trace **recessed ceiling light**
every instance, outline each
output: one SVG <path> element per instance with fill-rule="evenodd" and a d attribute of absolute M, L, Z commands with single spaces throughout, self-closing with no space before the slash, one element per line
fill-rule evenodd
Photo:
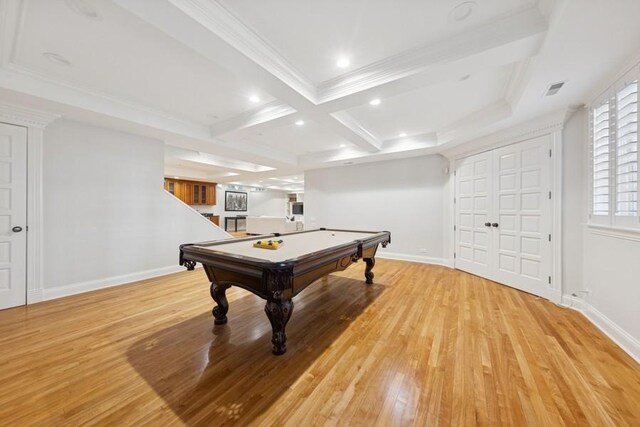
<path fill-rule="evenodd" d="M 345 148 L 346 146 L 346 144 L 342 143 L 344 144 L 340 144 L 339 147 L 341 148 Z"/>
<path fill-rule="evenodd" d="M 475 1 L 463 1 L 453 8 L 449 15 L 450 19 L 456 22 L 461 22 L 467 19 L 472 14 L 475 9 L 477 5 Z"/>
<path fill-rule="evenodd" d="M 341 57 L 337 60 L 336 64 L 338 67 L 343 69 L 349 67 L 350 63 L 350 59 L 347 57 Z"/>
<path fill-rule="evenodd" d="M 305 124 L 304 120 L 299 120 L 294 123 L 298 126 L 301 126 Z"/>
<path fill-rule="evenodd" d="M 180 177 L 178 176 L 174 176 L 174 179 L 180 179 Z"/>
<path fill-rule="evenodd" d="M 41 55 L 50 61 L 58 65 L 70 66 L 71 62 L 62 56 L 58 54 L 51 52 L 45 52 Z"/>
<path fill-rule="evenodd" d="M 402 132 L 399 134 L 400 135 L 398 136 L 402 138 L 407 136 L 407 133 L 403 132 Z"/>
<path fill-rule="evenodd" d="M 102 17 L 95 6 L 89 2 L 85 0 L 66 0 L 67 6 L 75 12 L 83 16 L 92 20 L 98 20 L 102 19 Z"/>
<path fill-rule="evenodd" d="M 260 101 L 260 100 L 259 96 L 255 95 L 251 95 L 249 98 L 250 102 L 255 103 L 259 103 Z"/>
<path fill-rule="evenodd" d="M 381 104 L 381 100 L 378 98 L 374 98 L 376 99 L 372 99 L 369 103 L 370 105 L 375 106 L 379 105 Z"/>

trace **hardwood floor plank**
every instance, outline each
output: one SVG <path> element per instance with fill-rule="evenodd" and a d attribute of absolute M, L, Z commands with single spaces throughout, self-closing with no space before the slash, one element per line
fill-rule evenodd
<path fill-rule="evenodd" d="M 640 425 L 640 366 L 580 314 L 538 298 L 466 273 L 438 266 L 378 259 L 374 285 L 364 285 L 362 263 L 318 281 L 296 298 L 292 318 L 287 327 L 288 352 L 279 358 L 270 353 L 271 328 L 263 310 L 264 301 L 238 288 L 229 289 L 229 324 L 214 327 L 208 285 L 203 271 L 186 272 L 0 312 L 0 425 L 327 425 L 397 426 L 418 425 Z"/>

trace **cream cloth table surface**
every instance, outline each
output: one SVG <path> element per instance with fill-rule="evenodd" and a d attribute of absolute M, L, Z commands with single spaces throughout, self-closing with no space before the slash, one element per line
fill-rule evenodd
<path fill-rule="evenodd" d="M 313 231 L 289 235 L 284 235 L 277 237 L 258 238 L 239 241 L 235 239 L 229 239 L 228 243 L 218 244 L 211 246 L 203 246 L 195 245 L 192 247 L 223 252 L 229 254 L 242 256 L 260 259 L 271 262 L 280 262 L 296 258 L 311 253 L 373 236 L 378 233 L 345 231 L 317 230 Z M 253 243 L 261 240 L 281 240 L 285 243 L 276 250 L 253 247 Z"/>

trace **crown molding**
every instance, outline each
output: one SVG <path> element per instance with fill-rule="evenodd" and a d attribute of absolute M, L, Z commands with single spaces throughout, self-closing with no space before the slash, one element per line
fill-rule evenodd
<path fill-rule="evenodd" d="M 69 107 L 83 110 L 146 128 L 150 128 L 170 135 L 180 140 L 183 145 L 191 147 L 197 145 L 207 144 L 208 149 L 220 149 L 229 155 L 249 155 L 254 163 L 281 164 L 297 164 L 297 157 L 289 153 L 282 152 L 266 147 L 257 147 L 246 144 L 235 146 L 210 136 L 210 130 L 208 126 L 186 121 L 157 110 L 62 81 L 55 80 L 15 64 L 11 64 L 0 69 L 0 86 L 13 91 L 60 104 Z M 189 142 L 184 139 L 194 141 Z"/>
<path fill-rule="evenodd" d="M 566 120 L 571 116 L 570 111 L 576 111 L 572 108 L 567 109 L 563 109 L 547 115 L 488 134 L 477 138 L 451 141 L 444 144 L 440 151 L 441 154 L 450 159 L 455 159 L 482 152 L 497 147 L 519 142 L 540 136 L 557 132 L 562 131 Z"/>
<path fill-rule="evenodd" d="M 382 143 L 371 133 L 361 125 L 349 114 L 345 111 L 338 111 L 340 112 L 331 113 L 330 116 L 360 138 L 359 141 L 353 141 L 362 148 L 369 151 L 375 151 L 380 150 Z"/>
<path fill-rule="evenodd" d="M 6 77 L 6 83 L 0 77 L 0 86 L 15 91 L 96 112 L 114 117 L 143 122 L 148 125 L 163 124 L 160 128 L 181 133 L 188 132 L 194 134 L 200 134 L 201 138 L 209 135 L 207 126 L 197 124 L 172 116 L 168 113 L 96 91 L 65 81 L 49 78 L 43 74 L 12 62 L 0 70 Z"/>
<path fill-rule="evenodd" d="M 209 31 L 216 35 L 293 89 L 312 103 L 316 104 L 316 89 L 314 85 L 304 78 L 300 72 L 253 30 L 246 25 L 219 2 L 210 0 L 168 0 L 172 4 L 192 19 L 198 22 Z"/>
<path fill-rule="evenodd" d="M 389 149 L 390 147 L 405 146 L 408 144 L 418 144 L 423 145 L 434 146 L 438 144 L 438 138 L 436 132 L 427 132 L 421 134 L 411 135 L 404 137 L 400 137 L 384 140 L 383 145 L 384 149 Z"/>
<path fill-rule="evenodd" d="M 411 137 L 389 140 L 385 141 L 380 150 L 373 153 L 364 149 L 357 147 L 329 150 L 313 153 L 305 154 L 298 157 L 299 165 L 306 170 L 310 168 L 320 168 L 354 162 L 359 163 L 372 162 L 391 159 L 406 158 L 422 155 L 437 154 L 440 148 L 434 133 L 427 133 Z"/>
<path fill-rule="evenodd" d="M 211 126 L 211 137 L 221 136 L 230 132 L 258 125 L 295 114 L 298 111 L 289 106 L 278 101 L 274 101 L 255 109 L 239 114 L 229 119 L 218 122 Z"/>
<path fill-rule="evenodd" d="M 324 103 L 387 83 L 416 74 L 431 66 L 458 60 L 502 45 L 526 38 L 539 35 L 547 30 L 547 22 L 535 6 L 503 17 L 499 20 L 452 37 L 395 55 L 321 83 L 317 89 L 318 103 Z"/>
<path fill-rule="evenodd" d="M 440 143 L 443 144 L 454 139 L 458 136 L 468 131 L 472 131 L 476 132 L 480 129 L 486 128 L 492 124 L 511 117 L 513 112 L 509 102 L 505 100 L 499 100 L 487 106 L 486 106 L 467 115 L 444 127 L 437 132 Z"/>
<path fill-rule="evenodd" d="M 535 63 L 535 58 L 528 58 L 513 64 L 510 76 L 505 89 L 504 97 L 511 107 L 515 110 L 519 103 L 531 77 Z"/>
<path fill-rule="evenodd" d="M 61 117 L 60 115 L 11 104 L 0 103 L 0 121 L 8 123 L 32 128 L 43 129 L 57 119 Z"/>
<path fill-rule="evenodd" d="M 620 64 L 620 66 L 615 68 L 603 79 L 599 83 L 591 93 L 588 98 L 587 105 L 592 105 L 604 96 L 607 92 L 612 91 L 618 82 L 623 79 L 626 75 L 635 71 L 636 73 L 640 74 L 640 51 L 637 52 Z"/>

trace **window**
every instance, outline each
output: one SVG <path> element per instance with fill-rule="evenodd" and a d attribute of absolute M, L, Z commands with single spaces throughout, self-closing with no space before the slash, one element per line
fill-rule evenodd
<path fill-rule="evenodd" d="M 628 78 L 616 85 L 597 102 L 593 104 L 590 111 L 591 167 L 591 206 L 590 219 L 591 223 L 622 227 L 640 228 L 640 218 L 638 210 L 638 196 L 639 192 L 638 175 L 639 156 L 638 151 L 638 79 L 639 71 L 637 67 L 630 74 L 632 78 Z"/>
<path fill-rule="evenodd" d="M 610 164 L 609 159 L 610 155 L 609 110 L 609 103 L 606 102 L 593 110 L 593 207 L 592 211 L 593 215 L 608 215 L 609 211 L 609 174 Z"/>
<path fill-rule="evenodd" d="M 638 82 L 635 81 L 617 93 L 616 110 L 617 121 L 616 138 L 616 215 L 625 216 L 636 216 L 638 212 L 637 206 L 638 194 Z"/>

